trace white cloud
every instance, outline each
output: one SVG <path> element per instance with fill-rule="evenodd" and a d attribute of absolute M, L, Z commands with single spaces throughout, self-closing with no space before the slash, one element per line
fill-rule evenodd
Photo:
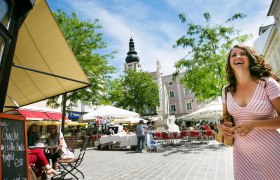
<path fill-rule="evenodd" d="M 172 47 L 177 39 L 182 36 L 185 30 L 178 17 L 179 13 L 184 12 L 195 24 L 200 24 L 204 23 L 202 12 L 209 11 L 212 16 L 212 20 L 214 24 L 219 24 L 237 12 L 242 12 L 248 15 L 248 17 L 233 24 L 236 29 L 242 29 L 242 34 L 251 32 L 254 36 L 250 43 L 258 37 L 258 30 L 261 25 L 265 23 L 273 23 L 273 18 L 266 17 L 270 3 L 272 3 L 265 0 L 261 0 L 257 4 L 255 0 L 246 0 L 248 1 L 238 0 L 233 1 L 223 0 L 210 1 L 200 0 L 193 1 L 185 0 L 176 0 L 154 1 L 150 2 L 130 0 L 128 1 L 115 0 L 107 1 L 97 1 L 82 0 L 78 1 L 65 2 L 76 12 L 79 17 L 83 17 L 86 20 L 90 20 L 99 19 L 104 31 L 104 35 L 108 44 L 108 48 L 118 51 L 116 58 L 110 62 L 118 67 L 121 75 L 123 70 L 130 37 L 132 34 L 135 44 L 135 49 L 138 53 L 143 71 L 155 71 L 157 58 L 160 60 L 163 74 L 168 75 L 175 71 L 174 65 L 176 60 L 179 60 L 187 54 L 187 50 L 180 48 L 173 49 Z"/>

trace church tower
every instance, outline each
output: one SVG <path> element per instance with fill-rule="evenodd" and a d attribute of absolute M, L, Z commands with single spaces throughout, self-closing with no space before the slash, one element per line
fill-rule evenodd
<path fill-rule="evenodd" d="M 129 69 L 131 69 L 137 71 L 137 72 L 141 70 L 141 65 L 139 64 L 139 60 L 140 60 L 138 56 L 137 57 L 137 52 L 135 51 L 134 44 L 132 37 L 130 38 L 129 47 L 129 51 L 128 51 L 126 59 L 125 58 L 126 63 L 124 64 L 125 68 L 125 72 L 126 71 Z"/>

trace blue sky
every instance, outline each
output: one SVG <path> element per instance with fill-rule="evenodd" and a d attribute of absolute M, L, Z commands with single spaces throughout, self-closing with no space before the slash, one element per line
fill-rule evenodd
<path fill-rule="evenodd" d="M 81 20 L 92 20 L 99 19 L 99 24 L 103 26 L 102 30 L 103 36 L 108 45 L 107 50 L 110 51 L 116 50 L 118 51 L 114 59 L 109 60 L 109 64 L 115 66 L 118 70 L 117 74 L 123 74 L 126 55 L 128 51 L 128 45 L 130 37 L 133 37 L 135 44 L 135 49 L 138 53 L 143 71 L 156 71 L 156 62 L 158 59 L 161 63 L 161 70 L 164 75 L 172 74 L 175 70 L 174 66 L 175 62 L 183 57 L 187 54 L 187 49 L 179 48 L 174 49 L 173 46 L 178 38 L 182 36 L 186 30 L 186 26 L 181 23 L 178 16 L 181 13 L 185 13 L 187 18 L 197 24 L 204 24 L 204 20 L 202 14 L 207 11 L 211 14 L 212 19 L 211 22 L 213 25 L 220 24 L 233 15 L 238 12 L 244 13 L 248 16 L 242 20 L 238 20 L 231 24 L 243 34 L 250 33 L 254 37 L 246 44 L 253 45 L 253 41 L 257 39 L 259 27 L 274 23 L 274 18 L 267 15 L 272 0 L 203 0 L 58 0 L 47 0 L 52 11 L 56 11 L 57 9 L 61 9 L 68 14 L 75 12 Z"/>

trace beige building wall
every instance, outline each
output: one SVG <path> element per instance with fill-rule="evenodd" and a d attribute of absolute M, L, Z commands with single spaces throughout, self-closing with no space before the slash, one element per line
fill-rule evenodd
<path fill-rule="evenodd" d="M 273 72 L 275 73 L 279 73 L 280 71 L 280 35 L 277 31 L 277 29 L 275 25 L 272 28 L 269 38 L 267 40 L 263 53 L 264 56 L 266 61 L 270 64 Z"/>
<path fill-rule="evenodd" d="M 195 97 L 195 93 L 194 95 L 190 90 L 186 90 L 183 84 L 181 84 L 177 81 L 173 81 L 172 79 L 173 79 L 172 75 L 168 75 L 166 76 L 162 76 L 162 80 L 163 84 L 165 84 L 168 94 L 169 98 L 169 108 L 171 116 L 173 114 L 177 117 L 179 117 L 185 114 L 188 114 L 194 111 L 198 110 L 198 103 Z"/>
<path fill-rule="evenodd" d="M 278 32 L 280 35 L 280 1 L 278 0 L 273 0 L 272 2 L 269 10 L 267 16 L 274 16 L 276 27 L 277 25 Z"/>
<path fill-rule="evenodd" d="M 270 64 L 273 72 L 279 75 L 280 75 L 280 1 L 278 0 L 273 0 L 272 2 L 269 10 L 267 16 L 274 16 L 275 22 L 275 23 L 264 27 L 260 27 L 259 32 L 259 38 L 255 41 L 254 46 L 257 51 L 265 57 L 266 62 Z"/>

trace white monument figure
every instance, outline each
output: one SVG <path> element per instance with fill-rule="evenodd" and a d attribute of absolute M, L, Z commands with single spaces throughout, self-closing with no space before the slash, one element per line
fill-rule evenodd
<path fill-rule="evenodd" d="M 170 132 L 180 132 L 179 127 L 179 126 L 175 124 L 176 119 L 174 115 L 172 115 L 168 117 L 166 122 L 168 123 L 166 123 L 167 127 L 167 131 Z"/>
<path fill-rule="evenodd" d="M 163 88 L 162 84 L 161 71 L 160 73 L 161 66 L 159 61 L 157 59 L 157 77 L 158 83 L 156 84 L 158 84 L 159 100 L 160 105 L 159 106 L 157 109 L 157 112 L 158 116 L 164 117 L 163 116 Z"/>
<path fill-rule="evenodd" d="M 159 60 L 157 60 L 157 77 L 158 83 L 157 81 L 158 86 L 159 98 L 160 105 L 157 110 L 157 113 L 159 117 L 166 118 L 169 116 L 169 99 L 166 87 L 162 82 L 162 78 L 161 73 L 160 71 L 161 67 Z"/>
<path fill-rule="evenodd" d="M 157 78 L 158 82 L 159 100 L 160 104 L 157 110 L 157 112 L 158 116 L 154 118 L 154 119 L 156 123 L 158 131 L 159 130 L 166 130 L 170 132 L 179 132 L 179 126 L 175 124 L 175 121 L 176 119 L 174 115 L 170 116 L 169 113 L 169 98 L 166 86 L 162 83 L 162 79 L 161 72 L 160 73 L 161 66 L 159 60 L 157 60 Z"/>
<path fill-rule="evenodd" d="M 162 79 L 161 72 L 160 73 L 161 66 L 159 60 L 157 60 L 157 76 L 159 96 L 159 100 L 160 104 L 158 108 L 157 109 L 157 117 L 153 117 L 152 120 L 154 120 L 156 122 L 157 130 L 160 131 L 166 130 L 171 132 L 175 132 L 179 131 L 179 127 L 175 124 L 175 116 L 169 116 L 169 98 L 166 86 L 162 83 Z"/>

